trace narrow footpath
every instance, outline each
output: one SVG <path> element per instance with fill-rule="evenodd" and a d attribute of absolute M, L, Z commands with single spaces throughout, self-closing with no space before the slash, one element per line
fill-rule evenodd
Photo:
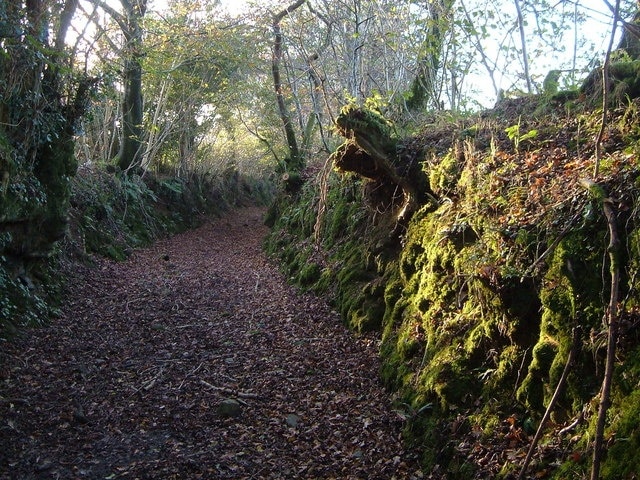
<path fill-rule="evenodd" d="M 21 339 L 0 343 L 0 479 L 413 479 L 422 478 L 415 455 L 403 448 L 400 436 L 403 420 L 395 413 L 378 377 L 377 341 L 375 336 L 354 337 L 322 300 L 291 287 L 275 265 L 266 258 L 260 246 L 268 230 L 262 225 L 262 209 L 244 208 L 192 231 L 161 241 L 120 263 L 99 259 L 92 266 L 76 267 L 60 315 L 49 326 L 28 331 Z"/>

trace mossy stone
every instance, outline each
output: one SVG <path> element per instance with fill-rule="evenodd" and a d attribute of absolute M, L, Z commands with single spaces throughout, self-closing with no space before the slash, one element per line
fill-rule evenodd
<path fill-rule="evenodd" d="M 230 398 L 221 401 L 218 405 L 216 411 L 220 416 L 226 418 L 237 417 L 241 415 L 242 411 L 242 406 L 238 400 Z"/>

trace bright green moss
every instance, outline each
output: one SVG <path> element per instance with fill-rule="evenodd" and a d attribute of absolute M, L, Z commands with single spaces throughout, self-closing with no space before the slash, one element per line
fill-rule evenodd
<path fill-rule="evenodd" d="M 613 423 L 608 430 L 607 438 L 614 439 L 613 444 L 608 450 L 601 471 L 601 477 L 606 480 L 623 479 L 632 478 L 640 472 L 640 456 L 636 454 L 640 451 L 640 426 L 638 422 L 640 415 L 640 390 L 636 390 L 614 405 Z"/>
<path fill-rule="evenodd" d="M 315 283 L 320 279 L 321 273 L 321 269 L 319 265 L 315 263 L 307 263 L 301 268 L 299 273 L 297 279 L 301 286 L 305 287 L 309 287 Z"/>
<path fill-rule="evenodd" d="M 532 354 L 532 360 L 529 365 L 527 375 L 517 393 L 517 399 L 529 408 L 535 411 L 539 411 L 544 408 L 545 392 L 544 385 L 548 385 L 549 377 L 549 371 L 558 351 L 558 345 L 553 339 L 545 338 L 539 341 L 534 348 Z"/>
<path fill-rule="evenodd" d="M 546 274 L 540 296 L 543 310 L 540 327 L 540 337 L 533 351 L 533 356 L 527 376 L 518 390 L 518 399 L 530 408 L 541 411 L 548 402 L 559 380 L 571 348 L 573 328 L 579 324 L 585 329 L 597 327 L 601 322 L 603 311 L 601 292 L 604 288 L 601 275 L 602 265 L 602 250 L 597 250 L 597 247 L 603 248 L 599 239 L 591 231 L 570 233 L 558 244 Z M 566 406 L 578 406 L 584 402 L 592 392 L 595 382 L 595 368 L 592 357 L 582 356 L 573 371 L 580 373 L 570 378 L 563 402 Z"/>
<path fill-rule="evenodd" d="M 429 182 L 431 190 L 438 195 L 443 196 L 450 196 L 453 192 L 458 182 L 461 166 L 458 157 L 458 150 L 461 146 L 457 145 L 450 149 L 448 153 L 442 157 L 438 163 L 428 172 L 429 176 Z"/>
<path fill-rule="evenodd" d="M 640 388 L 640 347 L 636 346 L 624 359 L 624 363 L 617 366 L 615 377 L 614 389 L 612 393 L 612 405 L 609 417 L 610 423 L 606 430 L 605 434 L 611 445 L 608 449 L 601 470 L 601 477 L 606 480 L 623 479 L 632 478 L 640 472 L 640 458 L 637 454 L 640 450 Z"/>
<path fill-rule="evenodd" d="M 421 373 L 419 379 L 420 388 L 437 399 L 441 408 L 446 411 L 449 407 L 461 405 L 466 395 L 477 388 L 475 380 L 471 377 L 465 357 L 459 353 L 461 349 L 457 342 L 446 347 L 436 350 L 429 360 L 428 365 Z"/>

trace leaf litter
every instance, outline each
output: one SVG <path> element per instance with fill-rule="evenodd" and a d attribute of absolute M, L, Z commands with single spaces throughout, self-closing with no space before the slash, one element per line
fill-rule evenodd
<path fill-rule="evenodd" d="M 261 243 L 268 230 L 262 225 L 262 209 L 250 207 L 135 252 L 125 263 L 96 258 L 91 265 L 69 267 L 69 280 L 61 315 L 48 326 L 28 331 L 23 337 L 0 345 L 0 479 L 88 478 L 101 479 L 261 479 L 300 478 L 351 479 L 423 479 L 416 453 L 402 444 L 403 421 L 392 409 L 390 397 L 379 382 L 378 338 L 372 334 L 355 337 L 322 299 L 295 290 L 262 252 Z"/>

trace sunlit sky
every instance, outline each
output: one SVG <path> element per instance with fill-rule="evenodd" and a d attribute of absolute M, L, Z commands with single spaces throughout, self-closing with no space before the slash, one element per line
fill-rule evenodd
<path fill-rule="evenodd" d="M 247 0 L 221 0 L 220 3 L 222 8 L 227 12 L 231 14 L 235 14 L 240 13 L 247 8 Z M 167 4 L 167 0 L 149 0 L 149 7 L 154 10 L 161 11 L 165 9 Z"/>

